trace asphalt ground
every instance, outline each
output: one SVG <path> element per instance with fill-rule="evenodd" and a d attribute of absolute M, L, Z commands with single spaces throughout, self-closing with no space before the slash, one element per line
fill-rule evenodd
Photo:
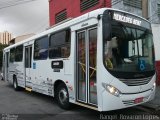
<path fill-rule="evenodd" d="M 54 99 L 54 98 L 48 96 L 33 92 L 28 92 L 24 90 L 18 92 L 14 90 L 12 85 L 11 85 L 6 82 L 0 80 L 0 120 L 160 120 L 160 111 L 156 111 L 153 109 L 148 108 L 143 106 L 138 106 L 130 108 L 119 110 L 107 112 L 99 112 L 79 106 L 73 105 L 73 108 L 70 110 L 64 110 L 59 107 Z"/>

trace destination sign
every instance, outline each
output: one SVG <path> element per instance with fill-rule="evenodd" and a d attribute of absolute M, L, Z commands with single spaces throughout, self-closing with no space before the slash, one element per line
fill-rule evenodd
<path fill-rule="evenodd" d="M 115 20 L 123 22 L 132 24 L 136 25 L 141 26 L 142 21 L 139 20 L 131 17 L 125 16 L 120 14 L 114 13 L 113 19 L 115 19 Z"/>

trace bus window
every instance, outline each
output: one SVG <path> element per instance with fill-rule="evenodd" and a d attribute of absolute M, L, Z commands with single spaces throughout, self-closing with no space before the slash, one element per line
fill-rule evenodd
<path fill-rule="evenodd" d="M 15 48 L 11 48 L 13 49 L 10 49 L 10 61 L 12 64 L 15 60 Z"/>
<path fill-rule="evenodd" d="M 154 56 L 152 51 L 153 41 L 151 32 L 148 29 L 140 27 L 135 27 L 125 23 L 120 23 L 116 21 L 112 21 L 112 26 L 111 33 L 112 33 L 109 41 L 105 40 L 104 43 L 104 62 L 107 69 L 118 78 L 130 78 L 134 76 L 134 74 L 141 73 L 145 71 L 149 71 L 151 75 L 152 74 L 154 70 L 154 64 L 153 59 L 154 61 Z M 132 74 L 132 76 L 128 75 L 130 76 L 123 75 L 122 73 L 128 73 Z M 144 65 L 143 66 L 143 67 L 140 66 Z"/>
<path fill-rule="evenodd" d="M 54 58 L 64 58 L 69 57 L 70 53 L 70 30 L 64 30 L 66 31 L 62 31 L 51 35 L 49 43 L 49 48 L 50 46 L 49 51 L 49 58 L 53 59 Z"/>
<path fill-rule="evenodd" d="M 16 48 L 15 52 L 16 50 L 15 55 L 15 61 L 17 62 L 21 62 L 23 58 L 23 45 L 16 47 Z"/>
<path fill-rule="evenodd" d="M 34 59 L 37 60 L 42 60 L 47 59 L 48 55 L 48 36 L 46 36 L 41 38 L 40 38 L 36 40 L 35 39 L 34 48 Z"/>

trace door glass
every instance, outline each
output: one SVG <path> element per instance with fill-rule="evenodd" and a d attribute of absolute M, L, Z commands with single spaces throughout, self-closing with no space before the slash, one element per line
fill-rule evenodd
<path fill-rule="evenodd" d="M 28 68 L 29 64 L 29 60 L 27 59 L 29 59 L 28 52 L 29 54 L 28 48 L 25 48 L 25 68 Z"/>
<path fill-rule="evenodd" d="M 78 54 L 77 58 L 78 56 L 77 60 L 78 58 L 77 62 L 79 63 L 77 63 L 78 69 L 78 100 L 85 101 L 86 101 L 86 55 L 85 40 L 85 32 L 80 32 L 82 33 L 78 33 Z"/>
<path fill-rule="evenodd" d="M 9 67 L 9 51 L 8 53 L 7 51 L 6 56 L 7 68 Z"/>
<path fill-rule="evenodd" d="M 29 57 L 29 68 L 31 68 L 32 60 L 32 47 L 29 47 L 29 54 L 30 52 Z"/>
<path fill-rule="evenodd" d="M 32 47 L 28 47 L 26 48 L 25 49 L 25 68 L 31 68 L 31 64 L 32 52 Z"/>
<path fill-rule="evenodd" d="M 4 79 L 8 80 L 9 68 L 8 70 L 9 66 L 9 52 L 7 52 L 6 55 L 6 62 L 5 60 L 6 64 L 6 71 L 5 69 L 6 77 L 5 75 L 6 78 Z"/>
<path fill-rule="evenodd" d="M 89 97 L 90 95 L 89 100 L 89 102 L 95 104 L 97 104 L 97 89 L 96 82 L 97 84 L 96 77 L 96 65 L 97 67 L 96 63 L 97 49 L 97 29 L 91 29 L 93 30 L 89 30 Z"/>

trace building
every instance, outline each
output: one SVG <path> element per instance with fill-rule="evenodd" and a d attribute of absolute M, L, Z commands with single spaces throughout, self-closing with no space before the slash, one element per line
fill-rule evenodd
<path fill-rule="evenodd" d="M 114 1 L 118 1 L 116 0 L 112 0 L 112 7 L 118 9 L 133 13 L 143 17 L 149 20 L 149 22 L 150 20 L 152 24 L 156 24 L 154 23 L 159 24 L 160 22 L 160 0 L 119 0 L 120 2 L 116 4 L 114 4 Z"/>
<path fill-rule="evenodd" d="M 22 35 L 12 39 L 9 44 L 11 45 L 26 39 L 35 35 L 36 34 L 31 33 L 31 34 Z"/>
<path fill-rule="evenodd" d="M 67 3 L 66 0 L 49 0 L 49 10 L 50 22 L 50 26 L 51 26 L 68 18 L 73 18 L 79 16 L 95 9 L 101 8 L 104 7 L 110 7 L 126 11 L 132 13 L 136 14 L 145 18 L 149 20 L 153 23 L 160 23 L 160 0 L 67 0 Z"/>
<path fill-rule="evenodd" d="M 98 8 L 107 7 L 111 7 L 111 0 L 66 0 L 68 1 L 64 0 L 49 0 L 49 9 L 50 13 L 49 11 L 50 19 L 50 26 L 51 26 L 68 18 L 74 18 L 81 15 L 93 10 L 97 9 Z"/>
<path fill-rule="evenodd" d="M 143 17 L 148 18 L 148 13 L 149 1 L 147 0 L 119 0 L 119 2 L 115 2 L 118 0 L 112 0 L 112 8 L 114 8 L 122 10 L 135 14 Z"/>
<path fill-rule="evenodd" d="M 81 15 L 93 10 L 96 9 L 104 7 L 110 7 L 126 11 L 142 16 L 146 18 L 148 18 L 149 12 L 152 12 L 149 10 L 150 6 L 151 0 L 67 0 L 67 3 L 66 0 L 49 0 L 49 4 L 50 26 L 51 26 L 68 18 L 74 18 Z"/>
<path fill-rule="evenodd" d="M 152 23 L 153 24 L 160 24 L 160 0 L 152 0 L 152 2 L 150 4 L 150 10 L 149 8 L 150 12 L 149 10 L 150 16 L 149 14 L 149 19 Z"/>
<path fill-rule="evenodd" d="M 6 31 L 4 32 L 0 32 L 0 43 L 3 44 L 9 44 L 9 43 L 12 38 L 12 34 Z"/>

